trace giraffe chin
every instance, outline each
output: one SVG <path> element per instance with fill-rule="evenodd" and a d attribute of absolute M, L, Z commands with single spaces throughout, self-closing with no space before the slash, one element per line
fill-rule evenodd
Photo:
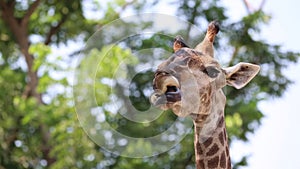
<path fill-rule="evenodd" d="M 167 89 L 164 93 L 162 90 L 156 89 L 152 95 L 150 96 L 150 100 L 151 104 L 158 108 L 162 110 L 167 110 L 171 109 L 173 112 L 175 114 L 180 117 L 185 117 L 189 115 L 189 111 L 186 111 L 182 110 L 182 95 L 181 91 L 178 87 L 174 86 L 167 86 L 166 89 Z"/>

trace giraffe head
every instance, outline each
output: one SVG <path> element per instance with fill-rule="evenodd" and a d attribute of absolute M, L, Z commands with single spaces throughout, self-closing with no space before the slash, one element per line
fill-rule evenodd
<path fill-rule="evenodd" d="M 215 36 L 218 32 L 219 28 L 216 22 L 211 22 L 208 27 L 207 33 L 203 41 L 193 49 L 189 48 L 183 41 L 182 37 L 176 37 L 173 46 L 174 50 L 174 54 L 158 66 L 153 83 L 154 92 L 150 98 L 151 103 L 164 110 L 168 109 L 172 109 L 175 114 L 182 117 L 189 115 L 205 113 L 210 112 L 212 101 L 212 96 L 221 91 L 222 86 L 229 85 L 239 89 L 245 86 L 259 71 L 260 67 L 256 65 L 248 63 L 239 63 L 233 67 L 223 68 L 214 57 L 213 43 Z M 222 95 L 224 102 L 225 104 L 225 96 Z"/>

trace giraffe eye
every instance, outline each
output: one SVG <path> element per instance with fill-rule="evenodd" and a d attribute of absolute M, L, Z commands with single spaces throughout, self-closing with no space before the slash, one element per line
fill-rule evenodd
<path fill-rule="evenodd" d="M 209 66 L 204 69 L 204 73 L 206 73 L 209 77 L 213 78 L 217 77 L 220 72 L 220 71 L 213 67 L 213 66 Z"/>

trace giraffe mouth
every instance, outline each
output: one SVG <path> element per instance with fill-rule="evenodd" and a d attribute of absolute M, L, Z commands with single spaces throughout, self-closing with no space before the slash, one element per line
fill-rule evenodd
<path fill-rule="evenodd" d="M 176 102 L 181 100 L 181 93 L 179 88 L 175 86 L 167 86 L 167 89 L 165 93 L 166 98 L 168 102 Z"/>
<path fill-rule="evenodd" d="M 156 80 L 155 78 L 154 82 L 155 84 L 153 88 L 154 88 L 155 92 L 151 95 L 150 100 L 151 103 L 156 106 L 166 104 L 171 104 L 176 102 L 181 101 L 181 92 L 179 86 L 180 86 L 178 81 L 175 77 L 171 76 L 165 76 L 167 77 L 160 78 Z"/>

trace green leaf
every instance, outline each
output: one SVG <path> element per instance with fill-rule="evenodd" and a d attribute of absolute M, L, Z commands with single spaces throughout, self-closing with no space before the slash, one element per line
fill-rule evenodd
<path fill-rule="evenodd" d="M 36 44 L 32 44 L 29 48 L 29 53 L 35 56 L 33 67 L 32 66 L 33 71 L 37 71 L 41 65 L 45 62 L 46 62 L 46 56 L 50 54 L 51 52 L 51 51 L 50 47 L 45 45 L 42 43 L 38 43 Z"/>

